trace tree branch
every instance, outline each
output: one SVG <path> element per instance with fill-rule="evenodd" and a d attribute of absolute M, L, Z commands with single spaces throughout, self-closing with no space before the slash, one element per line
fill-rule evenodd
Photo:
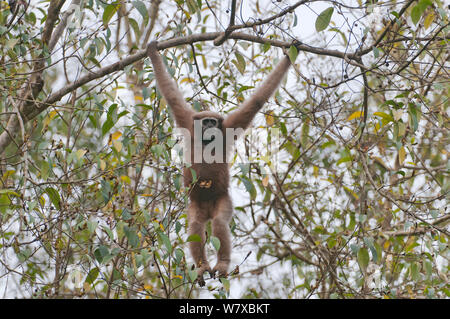
<path fill-rule="evenodd" d="M 22 116 L 25 123 L 38 115 L 67 94 L 92 81 L 103 77 L 115 72 L 122 70 L 127 66 L 147 57 L 146 49 L 142 49 L 127 57 L 100 69 L 89 73 L 75 81 L 53 93 L 44 102 L 37 101 L 33 98 L 24 99 L 30 101 L 27 108 L 23 112 Z M 213 32 L 209 33 L 193 34 L 189 36 L 174 38 L 169 40 L 158 42 L 158 50 L 161 50 L 182 45 L 191 44 L 197 42 L 212 41 L 222 34 L 220 32 Z M 309 46 L 304 44 L 295 45 L 298 50 L 326 56 L 330 56 L 347 60 L 353 60 L 357 61 L 359 57 L 356 53 L 346 53 L 335 50 L 331 50 Z M 229 39 L 238 40 L 242 40 L 256 43 L 269 44 L 275 47 L 286 48 L 292 45 L 292 41 L 285 41 L 269 39 L 243 33 L 237 32 L 230 34 Z M 6 129 L 9 133 L 4 131 L 0 135 L 0 154 L 4 152 L 6 148 L 11 142 L 11 137 L 16 134 L 18 122 L 14 114 L 9 121 Z"/>

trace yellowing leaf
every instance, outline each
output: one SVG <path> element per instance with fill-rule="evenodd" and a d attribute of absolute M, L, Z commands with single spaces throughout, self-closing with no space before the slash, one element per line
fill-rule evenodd
<path fill-rule="evenodd" d="M 344 190 L 348 193 L 354 197 L 354 199 L 358 200 L 359 198 L 358 194 L 357 194 L 352 190 L 349 188 L 345 186 L 344 185 Z"/>
<path fill-rule="evenodd" d="M 6 40 L 6 45 L 5 43 L 6 48 L 11 49 L 16 45 L 19 40 L 19 38 L 14 38 Z"/>
<path fill-rule="evenodd" d="M 102 19 L 105 27 L 108 27 L 108 24 L 111 19 L 120 7 L 120 3 L 114 3 L 106 6 L 104 10 Z"/>
<path fill-rule="evenodd" d="M 3 174 L 2 179 L 5 180 L 11 176 L 17 171 L 14 170 L 8 170 Z"/>
<path fill-rule="evenodd" d="M 267 126 L 273 126 L 274 122 L 274 115 L 273 117 L 274 112 L 272 111 L 268 111 L 265 115 L 266 122 Z"/>
<path fill-rule="evenodd" d="M 112 140 L 116 140 L 122 136 L 122 133 L 119 131 L 114 132 L 111 136 Z"/>
<path fill-rule="evenodd" d="M 400 137 L 405 135 L 406 131 L 406 125 L 402 122 L 398 122 L 398 136 Z"/>
<path fill-rule="evenodd" d="M 141 101 L 142 102 L 143 101 L 143 97 L 139 95 L 137 95 L 134 97 L 136 101 Z"/>
<path fill-rule="evenodd" d="M 262 183 L 263 186 L 266 187 L 268 186 L 269 181 L 269 177 L 267 174 L 267 176 L 263 178 Z"/>
<path fill-rule="evenodd" d="M 314 166 L 313 169 L 313 173 L 314 177 L 318 177 L 319 169 L 317 166 Z"/>
<path fill-rule="evenodd" d="M 148 284 L 146 284 L 145 286 L 144 284 L 144 289 L 148 291 L 149 291 L 153 290 L 153 286 Z"/>
<path fill-rule="evenodd" d="M 76 152 L 76 156 L 78 160 L 80 159 L 86 154 L 87 150 L 79 149 L 81 150 L 77 150 Z"/>
<path fill-rule="evenodd" d="M 378 133 L 380 129 L 380 125 L 377 121 L 374 126 L 375 132 Z"/>
<path fill-rule="evenodd" d="M 196 81 L 192 78 L 188 77 L 184 78 L 180 81 L 180 84 L 185 82 L 189 83 L 193 83 Z"/>
<path fill-rule="evenodd" d="M 44 118 L 43 122 L 43 126 L 42 131 L 44 131 L 48 126 L 52 119 L 56 116 L 57 112 L 56 111 L 52 111 Z"/>
<path fill-rule="evenodd" d="M 241 74 L 244 74 L 246 66 L 246 64 L 245 60 L 242 55 L 237 52 L 235 54 L 236 60 L 232 60 L 232 63 L 234 63 L 238 69 Z"/>
<path fill-rule="evenodd" d="M 357 111 L 353 113 L 347 118 L 347 121 L 351 121 L 352 120 L 363 116 L 364 112 L 362 111 Z"/>
<path fill-rule="evenodd" d="M 106 162 L 104 160 L 100 160 L 100 168 L 102 171 L 105 170 L 106 166 Z"/>
<path fill-rule="evenodd" d="M 399 164 L 402 165 L 403 165 L 404 161 L 405 161 L 406 153 L 405 148 L 403 146 L 399 149 L 398 154 Z"/>
<path fill-rule="evenodd" d="M 384 168 L 388 170 L 389 170 L 389 168 L 380 157 L 377 156 L 373 156 L 372 158 L 373 160 Z"/>
<path fill-rule="evenodd" d="M 206 70 L 207 66 L 207 61 L 205 55 L 200 56 L 202 57 L 203 66 Z"/>
<path fill-rule="evenodd" d="M 120 152 L 122 149 L 122 144 L 121 142 L 117 140 L 113 140 L 112 142 L 114 147 L 117 151 L 118 152 Z"/>
<path fill-rule="evenodd" d="M 394 120 L 392 116 L 391 115 L 384 112 L 374 112 L 373 114 L 376 116 L 378 116 L 382 118 L 383 125 L 384 124 L 386 124 Z"/>
<path fill-rule="evenodd" d="M 426 17 L 424 21 L 424 25 L 425 29 L 428 29 L 434 20 L 435 16 L 433 12 L 429 13 Z"/>
<path fill-rule="evenodd" d="M 121 174 L 120 178 L 122 181 L 128 184 L 131 184 L 131 179 L 128 177 L 130 176 L 122 175 Z"/>
<path fill-rule="evenodd" d="M 400 119 L 401 119 L 401 118 L 403 114 L 403 110 L 399 109 L 400 110 L 392 110 L 394 120 L 397 121 Z"/>

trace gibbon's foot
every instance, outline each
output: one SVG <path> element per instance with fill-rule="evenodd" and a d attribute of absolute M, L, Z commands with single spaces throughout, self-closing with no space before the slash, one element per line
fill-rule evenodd
<path fill-rule="evenodd" d="M 211 278 L 213 277 L 213 273 L 209 265 L 205 265 L 200 267 L 199 267 L 197 271 L 198 276 L 197 277 L 197 281 L 200 287 L 202 287 L 205 285 L 204 274 L 206 272 L 208 272 L 210 274 Z"/>
<path fill-rule="evenodd" d="M 217 273 L 218 273 L 218 277 L 226 277 L 229 266 L 229 261 L 218 261 L 212 271 L 214 275 L 214 279 L 216 274 Z"/>
<path fill-rule="evenodd" d="M 156 41 L 152 41 L 148 44 L 147 48 L 147 52 L 146 50 L 148 56 L 153 53 L 157 51 L 157 49 L 158 41 L 154 40 Z"/>

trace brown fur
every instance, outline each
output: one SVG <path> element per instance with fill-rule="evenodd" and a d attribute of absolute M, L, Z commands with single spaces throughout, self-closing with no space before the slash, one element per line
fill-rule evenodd
<path fill-rule="evenodd" d="M 201 112 L 194 112 L 186 103 L 172 78 L 168 74 L 162 59 L 157 49 L 157 42 L 153 41 L 148 45 L 147 53 L 152 62 L 158 87 L 168 104 L 171 108 L 178 126 L 188 129 L 191 135 L 191 158 L 192 167 L 184 169 L 184 180 L 186 186 L 191 187 L 190 196 L 190 203 L 188 211 L 189 234 L 198 234 L 201 238 L 201 242 L 190 242 L 190 250 L 198 269 L 199 283 L 204 285 L 203 274 L 206 270 L 213 275 L 218 272 L 220 276 L 226 276 L 229 267 L 231 250 L 231 239 L 229 225 L 232 214 L 232 203 L 228 192 L 229 184 L 229 169 L 226 156 L 228 149 L 224 141 L 224 160 L 220 163 L 194 163 L 194 120 L 210 117 L 218 119 L 224 138 L 226 128 L 247 128 L 256 114 L 275 91 L 289 68 L 291 62 L 287 56 L 280 62 L 249 100 L 245 101 L 240 107 L 225 118 L 214 112 L 207 111 Z M 205 254 L 205 225 L 208 220 L 212 220 L 212 235 L 219 238 L 221 244 L 218 253 L 218 261 L 212 271 Z M 198 180 L 192 185 L 193 180 L 191 169 L 195 171 Z"/>

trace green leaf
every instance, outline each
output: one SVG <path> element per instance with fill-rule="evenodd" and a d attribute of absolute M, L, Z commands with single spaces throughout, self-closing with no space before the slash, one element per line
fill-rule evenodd
<path fill-rule="evenodd" d="M 98 223 L 97 221 L 87 221 L 87 227 L 90 234 L 93 234 L 95 231 L 97 227 Z"/>
<path fill-rule="evenodd" d="M 420 279 L 420 276 L 421 264 L 417 263 L 418 262 L 414 262 L 410 265 L 410 269 L 411 279 L 416 282 Z"/>
<path fill-rule="evenodd" d="M 0 194 L 6 194 L 15 196 L 20 198 L 20 195 L 16 192 L 11 189 L 0 189 Z"/>
<path fill-rule="evenodd" d="M 105 257 L 109 255 L 109 251 L 107 247 L 103 245 L 101 245 L 94 251 L 94 255 L 98 262 L 101 264 Z"/>
<path fill-rule="evenodd" d="M 298 21 L 297 15 L 295 14 L 295 10 L 294 12 L 294 17 L 293 26 L 291 27 L 295 27 L 297 25 Z"/>
<path fill-rule="evenodd" d="M 365 248 L 360 248 L 358 252 L 357 257 L 358 263 L 364 274 L 366 271 L 367 267 L 369 263 L 369 254 L 367 249 Z"/>
<path fill-rule="evenodd" d="M 251 164 L 245 163 L 239 163 L 238 165 L 240 168 L 242 175 L 247 175 L 249 173 L 250 165 Z"/>
<path fill-rule="evenodd" d="M 115 3 L 107 5 L 103 13 L 103 18 L 102 16 L 103 23 L 106 28 L 108 27 L 108 24 L 111 19 L 120 7 L 120 3 Z"/>
<path fill-rule="evenodd" d="M 235 65 L 241 74 L 244 74 L 246 66 L 245 60 L 244 59 L 242 55 L 237 52 L 235 54 L 236 60 L 232 60 L 232 63 L 235 64 Z"/>
<path fill-rule="evenodd" d="M 102 180 L 101 183 L 101 194 L 105 203 L 109 203 L 108 202 L 112 195 L 111 185 L 108 181 L 104 180 Z"/>
<path fill-rule="evenodd" d="M 380 50 L 376 47 L 374 47 L 373 50 L 374 58 L 377 59 L 378 59 L 378 58 L 380 54 Z"/>
<path fill-rule="evenodd" d="M 187 239 L 186 242 L 201 242 L 201 239 L 200 235 L 196 234 L 194 234 L 190 235 Z"/>
<path fill-rule="evenodd" d="M 108 133 L 110 129 L 114 126 L 114 122 L 111 117 L 107 117 L 107 118 L 103 125 L 102 126 L 102 136 L 103 136 Z"/>
<path fill-rule="evenodd" d="M 309 120 L 306 120 L 303 124 L 301 130 L 301 134 L 300 139 L 301 145 L 303 148 L 307 148 L 309 145 L 309 131 L 310 127 L 309 124 Z"/>
<path fill-rule="evenodd" d="M 228 293 L 230 289 L 230 284 L 229 280 L 223 277 L 221 277 L 220 280 L 222 283 L 224 288 Z"/>
<path fill-rule="evenodd" d="M 102 226 L 101 228 L 108 234 L 110 240 L 113 241 L 114 241 L 114 236 L 110 228 L 106 226 Z"/>
<path fill-rule="evenodd" d="M 154 145 L 150 148 L 151 152 L 157 157 L 159 157 L 163 154 L 164 150 L 163 146 L 158 144 Z"/>
<path fill-rule="evenodd" d="M 219 238 L 215 237 L 216 236 L 211 236 L 210 239 L 211 242 L 216 251 L 219 251 L 220 247 L 220 243 L 221 245 Z"/>
<path fill-rule="evenodd" d="M 263 49 L 264 54 L 265 53 L 271 48 L 271 44 L 269 43 L 264 43 L 263 46 L 262 51 Z"/>
<path fill-rule="evenodd" d="M 55 207 L 55 208 L 59 210 L 60 208 L 60 198 L 59 194 L 54 188 L 50 187 L 49 187 L 45 189 L 45 192 L 49 197 L 52 203 Z"/>
<path fill-rule="evenodd" d="M 197 279 L 198 275 L 197 271 L 194 269 L 195 270 L 190 270 L 189 268 L 188 273 L 189 277 L 191 281 L 192 282 L 193 282 Z"/>
<path fill-rule="evenodd" d="M 88 274 L 85 281 L 86 283 L 93 284 L 93 283 L 98 276 L 99 272 L 99 270 L 96 266 L 95 268 L 91 269 Z"/>
<path fill-rule="evenodd" d="M 132 1 L 132 5 L 136 8 L 143 18 L 144 25 L 146 26 L 148 23 L 149 18 L 147 9 L 145 5 L 142 1 Z"/>
<path fill-rule="evenodd" d="M 417 6 L 414 6 L 411 12 L 411 17 L 412 21 L 416 26 L 419 21 L 423 12 L 422 13 L 421 9 L 419 5 L 415 5 Z"/>
<path fill-rule="evenodd" d="M 172 246 L 169 238 L 165 233 L 159 232 L 158 234 L 161 240 L 169 253 L 173 252 L 172 251 Z"/>
<path fill-rule="evenodd" d="M 175 260 L 177 264 L 180 264 L 181 261 L 184 256 L 184 253 L 182 249 L 178 248 L 176 248 L 175 251 Z"/>
<path fill-rule="evenodd" d="M 432 5 L 432 4 L 431 0 L 420 0 L 418 4 L 414 6 L 411 12 L 411 17 L 412 21 L 416 26 L 420 19 L 427 8 L 428 6 Z"/>
<path fill-rule="evenodd" d="M 333 31 L 339 33 L 343 41 L 345 46 L 348 44 L 348 41 L 346 36 L 345 33 L 340 30 L 341 29 L 336 28 L 332 27 L 334 28 L 330 28 L 329 31 Z"/>
<path fill-rule="evenodd" d="M 136 39 L 139 39 L 140 37 L 140 31 L 139 26 L 135 19 L 131 18 L 129 18 L 129 22 L 135 34 Z"/>
<path fill-rule="evenodd" d="M 124 233 L 128 240 L 128 244 L 133 247 L 136 248 L 139 246 L 139 238 L 134 228 L 133 227 L 129 227 L 125 225 L 123 229 Z"/>
<path fill-rule="evenodd" d="M 243 178 L 241 179 L 247 191 L 250 195 L 250 196 L 253 201 L 256 197 L 257 193 L 253 183 L 249 180 L 245 178 Z"/>
<path fill-rule="evenodd" d="M 374 241 L 373 238 L 364 237 L 364 241 L 365 243 L 369 248 L 371 252 L 373 262 L 377 262 L 378 258 L 378 253 L 374 245 Z"/>
<path fill-rule="evenodd" d="M 334 11 L 334 9 L 333 7 L 329 7 L 323 11 L 322 12 L 317 18 L 315 23 L 315 27 L 317 32 L 320 32 L 326 29 L 328 26 L 331 20 L 332 15 Z"/>
<path fill-rule="evenodd" d="M 298 51 L 296 47 L 294 46 L 292 46 L 289 48 L 288 55 L 290 59 L 291 63 L 294 63 L 298 55 Z"/>
<path fill-rule="evenodd" d="M 195 170 L 191 168 L 190 167 L 190 171 L 192 176 L 192 183 L 195 183 L 197 180 L 197 174 Z"/>
<path fill-rule="evenodd" d="M 413 130 L 415 132 L 418 128 L 419 123 L 420 119 L 420 109 L 417 108 L 415 104 L 411 103 L 409 103 L 408 111 L 409 115 L 409 122 L 410 126 Z"/>
<path fill-rule="evenodd" d="M 389 123 L 394 121 L 394 119 L 391 115 L 384 112 L 374 112 L 373 115 L 377 116 L 382 118 L 382 122 L 384 126 L 385 125 Z"/>
<path fill-rule="evenodd" d="M 125 208 L 127 207 L 123 208 L 121 216 L 123 218 L 121 219 L 127 221 L 133 218 L 132 217 L 132 216 L 127 208 Z"/>

